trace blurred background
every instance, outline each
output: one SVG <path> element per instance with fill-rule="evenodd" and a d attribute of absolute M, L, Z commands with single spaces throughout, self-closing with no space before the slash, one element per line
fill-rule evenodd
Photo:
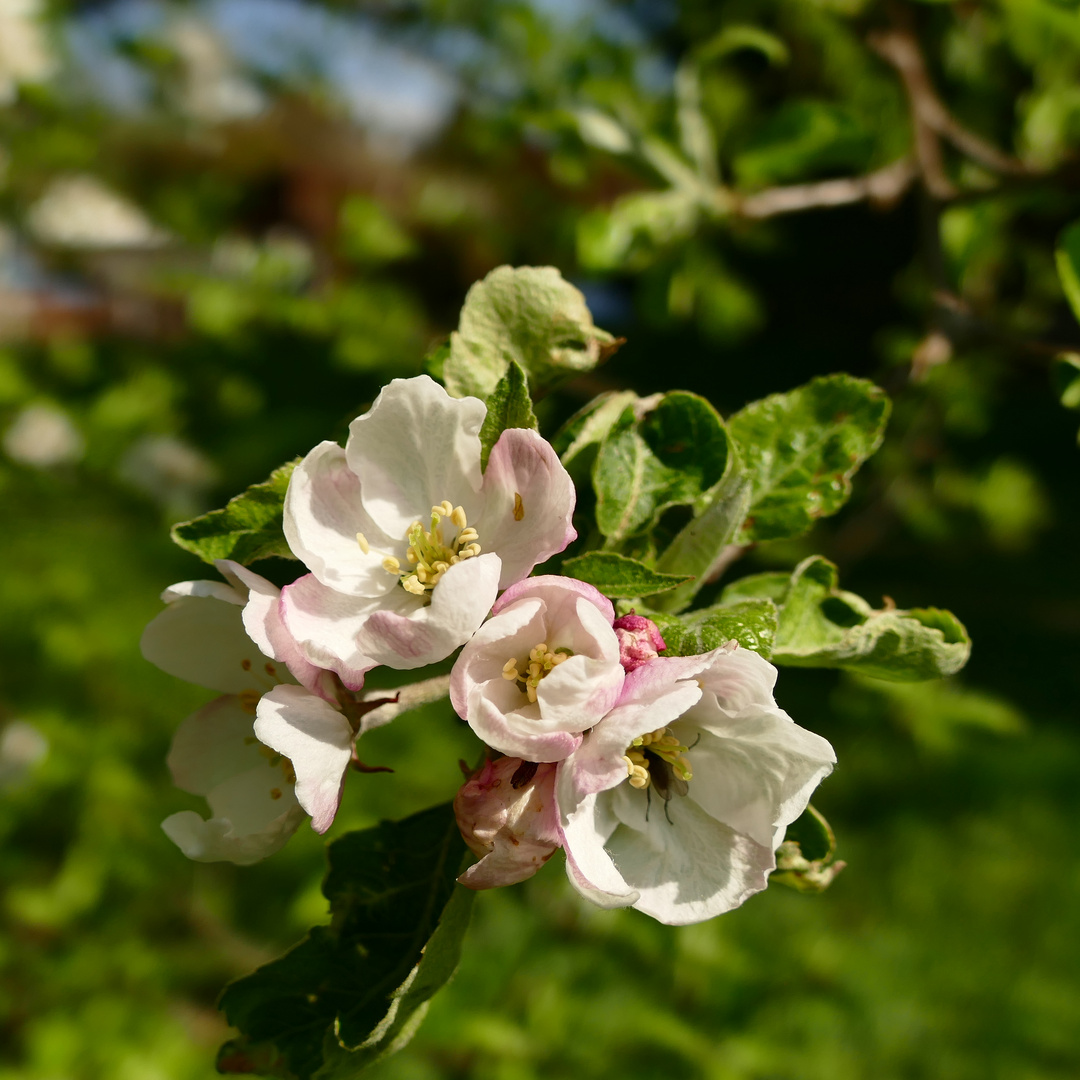
<path fill-rule="evenodd" d="M 281 854 L 254 868 L 189 864 L 158 828 L 167 814 L 200 804 L 172 787 L 164 761 L 173 729 L 210 694 L 176 682 L 141 660 L 136 642 L 166 584 L 213 573 L 169 542 L 168 524 L 211 508 L 349 422 L 391 377 L 411 375 L 452 328 L 468 285 L 499 264 L 554 264 L 585 292 L 598 324 L 628 340 L 611 362 L 540 403 L 546 434 L 601 389 L 696 390 L 725 412 L 828 371 L 874 378 L 895 400 L 885 445 L 857 478 L 853 502 L 803 540 L 759 546 L 731 574 L 787 566 L 817 550 L 840 564 L 843 585 L 872 600 L 951 608 L 975 640 L 970 667 L 947 684 L 893 684 L 788 668 L 777 686 L 781 706 L 835 743 L 841 764 L 814 801 L 834 825 L 848 869 L 819 897 L 773 887 L 738 911 L 697 927 L 667 929 L 636 913 L 586 909 L 555 864 L 526 885 L 479 896 L 462 968 L 409 1048 L 371 1071 L 372 1080 L 703 1077 L 709 1080 L 1072 1080 L 1080 1071 L 1080 730 L 1079 418 L 1054 389 L 1054 356 L 1080 343 L 1054 267 L 1056 238 L 1080 213 L 1080 8 L 1074 0 L 725 0 L 106 0 L 0 1 L 0 1080 L 209 1080 L 225 1028 L 213 1004 L 224 983 L 283 950 L 324 917 L 322 843 L 305 827 Z M 398 771 L 355 778 L 331 836 L 451 798 L 476 744 L 444 706 L 374 732 L 366 758 Z M 296 568 L 273 560 L 256 568 L 284 583 Z"/>

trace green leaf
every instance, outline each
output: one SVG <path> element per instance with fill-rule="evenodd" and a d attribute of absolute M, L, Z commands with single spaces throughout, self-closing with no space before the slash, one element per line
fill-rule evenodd
<path fill-rule="evenodd" d="M 667 394 L 639 420 L 634 408 L 628 406 L 604 438 L 593 467 L 593 483 L 597 496 L 597 524 L 611 546 L 650 528 L 666 508 L 678 505 L 704 505 L 708 498 L 707 492 L 723 477 L 728 458 L 728 437 L 720 417 L 704 398 L 681 391 Z"/>
<path fill-rule="evenodd" d="M 1074 353 L 1065 353 L 1056 358 L 1051 369 L 1051 373 L 1054 384 L 1062 405 L 1072 410 L 1080 410 L 1080 354 Z"/>
<path fill-rule="evenodd" d="M 642 269 L 653 261 L 658 250 L 686 240 L 696 232 L 703 215 L 702 200 L 695 190 L 671 188 L 660 192 L 633 193 L 620 197 L 610 208 L 594 210 L 582 216 L 577 227 L 577 254 L 582 265 L 593 270 L 619 270 L 623 272 Z"/>
<path fill-rule="evenodd" d="M 554 267 L 519 267 L 501 266 L 468 289 L 458 328 L 451 336 L 449 353 L 444 362 L 443 376 L 447 390 L 454 396 L 474 395 L 484 399 L 492 393 L 512 359 L 522 366 L 536 392 L 568 376 L 593 369 L 616 343 L 613 336 L 595 326 L 582 293 L 566 281 Z"/>
<path fill-rule="evenodd" d="M 525 372 L 515 360 L 508 364 L 506 372 L 487 399 L 487 413 L 480 431 L 481 451 L 481 467 L 486 468 L 491 450 L 504 430 L 511 428 L 525 428 L 538 431 L 538 423 L 533 409 Z"/>
<path fill-rule="evenodd" d="M 257 560 L 274 556 L 294 559 L 283 532 L 283 505 L 290 476 L 300 458 L 277 468 L 266 481 L 251 486 L 230 500 L 225 507 L 172 527 L 171 536 L 175 543 L 211 564 L 218 558 L 232 559 L 245 565 Z"/>
<path fill-rule="evenodd" d="M 579 460 L 592 446 L 597 448 L 628 407 L 636 407 L 642 400 L 632 391 L 613 391 L 599 395 L 571 417 L 556 434 L 552 440 L 552 446 L 560 456 L 563 465 L 569 469 L 578 464 Z"/>
<path fill-rule="evenodd" d="M 634 598 L 675 588 L 689 580 L 685 577 L 656 572 L 637 560 L 612 552 L 591 552 L 565 561 L 562 566 L 562 573 L 593 585 L 602 593 L 612 599 L 625 598 Z"/>
<path fill-rule="evenodd" d="M 416 1028 L 431 997 L 451 976 L 457 964 L 474 893 L 454 883 L 465 851 L 450 803 L 397 822 L 386 822 L 367 830 L 351 833 L 328 845 L 330 868 L 322 889 L 331 904 L 332 925 L 314 927 L 306 939 L 288 953 L 227 987 L 219 1004 L 230 1023 L 240 1029 L 242 1037 L 225 1045 L 218 1060 L 232 1072 L 251 1071 L 251 1064 L 278 1070 L 274 1075 L 323 1080 L 344 1080 L 404 1044 Z"/>
<path fill-rule="evenodd" d="M 666 655 L 678 656 L 695 655 L 715 649 L 734 639 L 742 647 L 758 653 L 767 659 L 771 656 L 777 630 L 777 608 L 770 599 L 757 599 L 729 605 L 719 604 L 682 616 L 678 616 L 643 610 L 639 612 L 656 622 L 667 646 Z"/>
<path fill-rule="evenodd" d="M 777 868 L 770 877 L 770 881 L 777 881 L 803 892 L 820 892 L 827 888 L 846 864 L 841 861 L 834 861 L 836 849 L 835 836 L 828 822 L 812 805 L 808 805 L 803 814 L 787 828 L 784 840 L 777 851 Z"/>
<path fill-rule="evenodd" d="M 1059 238 L 1056 254 L 1057 267 L 1063 290 L 1076 318 L 1080 321 L 1080 220 L 1066 227 Z"/>
<path fill-rule="evenodd" d="M 790 393 L 774 395 L 753 403 L 729 419 L 728 430 L 753 483 L 751 514 L 737 542 L 744 544 L 797 536 L 807 531 L 817 518 L 833 514 L 846 502 L 851 492 L 851 477 L 880 444 L 890 405 L 883 391 L 867 381 L 840 374 L 818 378 Z"/>
<path fill-rule="evenodd" d="M 800 562 L 793 573 L 790 586 L 780 608 L 780 623 L 773 655 L 774 663 L 791 666 L 840 668 L 891 681 L 914 682 L 953 674 L 965 665 L 970 653 L 970 640 L 964 627 L 951 613 L 937 609 L 875 610 L 862 597 L 837 589 L 837 567 L 818 555 Z"/>
<path fill-rule="evenodd" d="M 721 602 L 727 604 L 734 603 L 744 599 L 763 598 L 771 599 L 778 605 L 782 603 L 788 592 L 791 582 L 791 574 L 781 571 L 779 572 L 766 572 L 747 576 L 726 586 L 721 596 Z"/>

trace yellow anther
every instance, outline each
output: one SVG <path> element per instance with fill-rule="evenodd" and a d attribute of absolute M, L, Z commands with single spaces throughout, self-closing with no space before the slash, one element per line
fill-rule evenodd
<path fill-rule="evenodd" d="M 407 551 L 406 556 L 407 560 L 410 564 L 414 564 L 418 561 L 418 557 L 414 549 L 411 546 Z"/>
<path fill-rule="evenodd" d="M 275 787 L 270 790 L 270 795 L 271 799 L 276 801 L 282 797 L 282 793 L 281 789 Z"/>
<path fill-rule="evenodd" d="M 361 532 L 356 532 L 356 538 L 359 546 L 362 552 L 366 555 L 370 553 L 370 546 L 366 538 Z"/>
<path fill-rule="evenodd" d="M 510 672 L 512 671 L 516 673 L 517 667 L 517 663 L 515 658 L 510 658 L 505 663 L 502 670 L 505 672 Z"/>
<path fill-rule="evenodd" d="M 425 564 L 421 563 L 417 566 L 415 577 L 422 583 L 427 582 L 429 575 Z"/>
<path fill-rule="evenodd" d="M 413 595 L 423 595 L 426 591 L 423 584 L 422 585 L 415 574 L 402 580 L 402 586 Z"/>
<path fill-rule="evenodd" d="M 469 527 L 467 528 L 462 528 L 457 537 L 457 542 L 462 545 L 478 540 L 479 533 L 473 528 Z"/>
<path fill-rule="evenodd" d="M 526 688 L 528 699 L 530 703 L 535 703 L 538 699 L 537 689 L 535 685 L 529 683 Z"/>
<path fill-rule="evenodd" d="M 400 561 L 395 557 L 389 556 L 384 558 L 382 564 L 383 569 L 392 574 L 398 574 L 400 571 Z"/>
<path fill-rule="evenodd" d="M 467 517 L 463 507 L 459 505 L 453 509 L 453 512 L 449 515 L 453 524 L 457 526 L 459 530 L 463 530 L 468 526 Z"/>
<path fill-rule="evenodd" d="M 440 509 L 443 516 L 447 516 L 453 518 L 453 514 L 455 513 L 455 509 L 451 503 L 447 500 L 443 500 L 440 505 Z M 460 507 L 456 509 L 460 510 Z"/>
<path fill-rule="evenodd" d="M 474 557 L 480 554 L 481 548 L 478 543 L 471 543 L 461 550 L 459 554 L 463 558 L 467 558 Z"/>
<path fill-rule="evenodd" d="M 523 520 L 525 513 L 522 496 L 517 492 L 515 492 L 514 499 L 513 516 L 515 521 L 519 521 Z"/>

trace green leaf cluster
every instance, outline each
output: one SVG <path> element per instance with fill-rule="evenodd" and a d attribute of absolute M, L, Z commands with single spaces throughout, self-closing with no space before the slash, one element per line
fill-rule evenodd
<path fill-rule="evenodd" d="M 329 870 L 322 889 L 331 906 L 331 925 L 314 927 L 305 939 L 286 954 L 226 987 L 219 1006 L 241 1035 L 221 1048 L 217 1069 L 229 1074 L 254 1072 L 297 1080 L 343 1080 L 404 1045 L 414 1033 L 432 996 L 450 979 L 457 965 L 474 893 L 455 883 L 465 851 L 450 803 L 417 813 L 404 820 L 345 835 L 328 846 Z"/>

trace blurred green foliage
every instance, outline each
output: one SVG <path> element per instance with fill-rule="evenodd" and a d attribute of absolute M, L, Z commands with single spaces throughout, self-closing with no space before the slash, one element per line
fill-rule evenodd
<path fill-rule="evenodd" d="M 894 415 L 847 508 L 802 539 L 764 542 L 743 558 L 746 572 L 786 571 L 815 551 L 839 565 L 844 588 L 909 609 L 940 603 L 965 620 L 976 646 L 962 681 L 905 685 L 785 668 L 779 703 L 835 744 L 841 764 L 815 800 L 835 828 L 847 869 L 821 898 L 774 888 L 723 919 L 673 931 L 632 913 L 585 910 L 553 866 L 525 886 L 479 896 L 462 967 L 412 1046 L 371 1073 L 388 1079 L 603 1077 L 1072 1079 L 1080 1065 L 1080 880 L 1072 826 L 1078 806 L 1080 664 L 1075 361 L 1055 358 L 1080 351 L 1071 224 L 1080 216 L 1080 12 L 1054 0 L 929 3 L 876 0 L 597 0 L 583 5 L 489 0 L 368 5 L 273 0 L 253 9 L 234 3 L 63 3 L 1 15 L 0 92 L 0 560 L 0 1080 L 202 1080 L 226 1031 L 213 1005 L 223 983 L 279 953 L 325 916 L 322 842 L 306 829 L 268 863 L 245 869 L 187 864 L 157 826 L 192 801 L 172 787 L 163 761 L 173 729 L 204 697 L 143 663 L 136 644 L 165 584 L 204 573 L 199 561 L 168 543 L 168 524 L 210 508 L 345 426 L 389 377 L 420 372 L 424 353 L 452 330 L 468 286 L 502 263 L 554 265 L 583 290 L 598 323 L 628 342 L 605 366 L 538 403 L 548 434 L 598 392 L 692 390 L 728 417 L 749 402 L 837 370 L 877 381 L 891 395 Z M 333 836 L 446 801 L 478 746 L 443 705 L 371 733 L 367 760 L 399 767 L 351 785 Z"/>

